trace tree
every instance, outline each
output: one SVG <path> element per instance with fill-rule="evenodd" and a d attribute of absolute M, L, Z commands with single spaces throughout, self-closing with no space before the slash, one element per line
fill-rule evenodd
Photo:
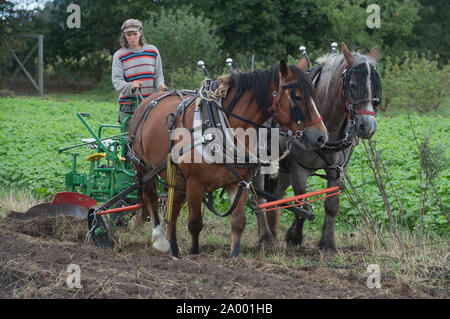
<path fill-rule="evenodd" d="M 155 11 L 158 5 L 158 1 L 132 0 L 79 0 L 75 2 L 80 6 L 81 28 L 68 28 L 66 21 L 70 13 L 66 10 L 73 0 L 54 0 L 47 3 L 41 15 L 35 19 L 41 31 L 45 33 L 45 63 L 54 63 L 62 60 L 69 64 L 73 64 L 74 69 L 79 70 L 81 62 L 89 72 L 93 71 L 99 76 L 103 73 L 109 72 L 110 64 L 108 57 L 118 49 L 122 22 L 129 18 L 134 18 L 143 21 L 148 17 L 150 13 Z"/>
<path fill-rule="evenodd" d="M 162 58 L 165 77 L 168 84 L 172 87 L 179 87 L 192 88 L 197 87 L 205 76 L 197 69 L 197 61 L 204 60 L 207 67 L 211 72 L 218 67 L 221 60 L 219 48 L 220 44 L 220 40 L 214 35 L 215 29 L 210 20 L 206 18 L 201 14 L 197 15 L 190 13 L 190 8 L 184 6 L 174 10 L 170 10 L 162 9 L 160 13 L 152 13 L 149 18 L 144 24 L 144 33 L 147 39 L 158 48 Z"/>
<path fill-rule="evenodd" d="M 361 49 L 367 50 L 376 45 L 380 46 L 384 56 L 385 54 L 400 54 L 401 50 L 408 49 L 413 33 L 413 24 L 419 19 L 418 15 L 419 5 L 416 0 L 386 0 L 379 4 L 381 19 L 381 28 L 369 28 L 367 25 L 367 19 L 370 14 L 366 11 L 371 1 L 342 1 L 318 0 L 317 4 L 320 12 L 328 18 L 331 28 L 327 36 L 339 43 L 344 42 L 354 50 Z"/>
<path fill-rule="evenodd" d="M 265 60 L 274 61 L 285 54 L 283 48 L 279 45 L 281 32 L 279 20 L 281 13 L 277 5 L 277 1 L 265 0 L 229 1 L 219 1 L 195 0 L 190 2 L 192 9 L 196 14 L 203 13 L 205 17 L 209 18 L 216 27 L 216 34 L 223 43 L 222 49 L 227 56 L 232 56 L 235 61 L 238 54 L 248 56 L 254 53 L 265 57 Z M 177 7 L 185 2 L 180 0 L 175 0 L 168 3 L 173 7 Z"/>
<path fill-rule="evenodd" d="M 387 0 L 380 3 L 381 17 L 381 29 L 370 29 L 366 24 L 369 14 L 366 10 L 370 2 L 361 0 L 249 0 L 244 2 L 237 0 L 218 1 L 200 0 L 191 0 L 192 10 L 203 13 L 206 17 L 210 18 L 217 28 L 217 33 L 223 40 L 223 50 L 228 54 L 234 55 L 254 53 L 265 60 L 267 64 L 272 64 L 281 58 L 285 58 L 289 55 L 298 56 L 298 47 L 303 44 L 315 57 L 325 52 L 329 52 L 331 42 L 346 42 L 354 50 L 368 50 L 376 45 L 382 47 L 384 53 L 400 54 L 402 50 L 407 49 L 413 36 L 413 24 L 419 20 L 418 11 L 420 6 L 416 0 Z M 168 1 L 169 6 L 176 7 L 185 1 L 181 0 Z"/>
<path fill-rule="evenodd" d="M 414 42 L 414 46 L 418 48 L 420 52 L 436 54 L 440 56 L 440 64 L 444 64 L 448 63 L 450 56 L 450 35 L 448 31 L 450 28 L 450 2 L 446 0 L 436 0 L 432 1 L 426 0 L 419 0 L 422 7 L 419 11 L 420 20 L 414 26 L 413 31 L 415 35 Z"/>

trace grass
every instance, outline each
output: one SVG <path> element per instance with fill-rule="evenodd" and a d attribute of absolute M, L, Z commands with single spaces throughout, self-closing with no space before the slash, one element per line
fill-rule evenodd
<path fill-rule="evenodd" d="M 2 216 L 8 211 L 26 212 L 29 208 L 42 202 L 42 198 L 38 198 L 31 190 L 10 188 L 8 189 L 4 188 L 0 188 L 0 216 Z"/>

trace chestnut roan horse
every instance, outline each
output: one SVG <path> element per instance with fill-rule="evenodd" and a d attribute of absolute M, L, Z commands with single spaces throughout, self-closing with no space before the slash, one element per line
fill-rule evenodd
<path fill-rule="evenodd" d="M 221 107 L 214 103 L 209 104 L 213 112 L 223 112 L 231 128 L 257 128 L 273 115 L 281 127 L 293 132 L 300 131 L 302 142 L 312 148 L 319 148 L 327 141 L 327 131 L 316 108 L 311 81 L 296 66 L 288 66 L 282 60 L 279 66 L 269 69 L 231 75 L 228 92 L 221 102 Z M 170 251 L 174 257 L 179 258 L 179 250 L 176 237 L 176 221 L 183 202 L 187 200 L 189 213 L 188 226 L 192 241 L 190 251 L 191 255 L 199 253 L 199 234 L 202 228 L 202 202 L 204 194 L 222 187 L 229 193 L 232 204 L 237 194 L 241 195 L 233 206 L 231 222 L 232 240 L 229 257 L 237 256 L 240 251 L 240 240 L 246 224 L 245 205 L 248 193 L 248 187 L 255 170 L 255 165 L 245 167 L 212 163 L 208 163 L 203 159 L 198 163 L 191 163 L 185 159 L 192 156 L 195 151 L 193 147 L 179 157 L 175 165 L 175 179 L 176 190 L 173 197 L 171 218 L 167 222 L 167 240 L 162 229 L 157 209 L 158 199 L 152 182 L 145 183 L 140 190 L 145 211 L 150 212 L 153 225 L 153 246 L 160 251 Z M 134 161 L 137 174 L 144 175 L 151 169 L 158 167 L 167 160 L 170 152 L 179 143 L 187 143 L 181 138 L 173 138 L 172 133 L 174 128 L 185 127 L 193 138 L 195 113 L 199 105 L 204 108 L 205 104 L 192 103 L 192 97 L 175 92 L 160 93 L 150 96 L 141 103 L 130 121 L 131 157 Z M 158 175 L 168 181 L 168 169 L 164 168 Z"/>
<path fill-rule="evenodd" d="M 306 193 L 306 181 L 309 176 L 316 175 L 327 179 L 327 187 L 332 187 L 343 184 L 344 175 L 347 171 L 353 149 L 358 142 L 358 138 L 370 139 L 374 134 L 377 128 L 376 117 L 376 107 L 381 101 L 381 85 L 379 76 L 376 69 L 378 58 L 378 50 L 375 46 L 367 56 L 351 52 L 343 42 L 342 47 L 343 54 L 332 53 L 318 59 L 319 66 L 309 71 L 315 88 L 317 105 L 319 111 L 329 132 L 329 140 L 321 150 L 309 151 L 299 148 L 294 142 L 290 154 L 281 161 L 278 177 L 275 182 L 266 178 L 265 189 L 279 198 L 282 197 L 289 185 L 292 185 L 295 195 Z M 336 251 L 335 238 L 335 219 L 339 209 L 339 196 L 333 196 L 326 199 L 324 205 L 326 213 L 318 248 Z M 277 241 L 277 228 L 280 212 L 265 213 L 269 229 L 262 227 L 264 223 L 259 221 L 260 242 L 268 243 L 268 238 Z M 296 217 L 285 235 L 288 246 L 302 244 L 304 218 Z M 307 64 L 305 58 L 299 61 L 298 67 L 304 70 Z M 325 169 L 326 176 L 314 174 L 318 169 Z"/>

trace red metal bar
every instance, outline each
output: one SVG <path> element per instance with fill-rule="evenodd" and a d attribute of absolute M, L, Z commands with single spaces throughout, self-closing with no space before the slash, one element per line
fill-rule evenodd
<path fill-rule="evenodd" d="M 137 204 L 135 205 L 127 206 L 123 207 L 115 208 L 103 211 L 98 213 L 98 215 L 108 214 L 113 213 L 125 212 L 137 210 L 143 206 L 143 204 Z"/>
<path fill-rule="evenodd" d="M 339 186 L 334 186 L 336 187 L 333 187 L 317 191 L 311 192 L 305 194 L 299 195 L 292 197 L 279 200 L 266 203 L 260 205 L 259 208 L 262 209 L 273 206 L 275 206 L 286 203 L 292 201 L 296 201 L 314 196 L 320 195 L 324 193 L 328 193 L 335 192 L 339 190 Z"/>
<path fill-rule="evenodd" d="M 296 200 L 296 203 L 291 205 L 277 206 L 269 209 L 265 209 L 265 212 L 269 212 L 280 209 L 284 209 L 295 206 L 303 205 L 307 203 L 309 203 L 322 199 L 336 195 L 340 194 L 340 191 L 333 193 L 310 200 L 305 202 Z"/>

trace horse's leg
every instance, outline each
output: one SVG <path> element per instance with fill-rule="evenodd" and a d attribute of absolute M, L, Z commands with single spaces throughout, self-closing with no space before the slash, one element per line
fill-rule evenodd
<path fill-rule="evenodd" d="M 286 233 L 286 240 L 288 247 L 296 246 L 300 246 L 303 241 L 303 226 L 306 218 L 295 217 L 292 224 Z M 297 163 L 294 167 L 290 167 L 291 177 L 291 182 L 295 195 L 303 194 L 306 193 L 306 186 L 307 174 L 301 170 Z"/>
<path fill-rule="evenodd" d="M 333 196 L 326 198 L 324 206 L 325 206 L 325 217 L 323 226 L 322 230 L 322 234 L 321 238 L 319 242 L 319 248 L 332 251 L 336 251 L 335 238 L 335 219 L 337 214 L 339 210 L 339 196 Z M 328 178 L 327 188 L 338 186 L 338 178 L 336 170 L 332 169 L 325 170 Z"/>
<path fill-rule="evenodd" d="M 170 244 L 170 248 L 172 253 L 172 257 L 179 258 L 179 249 L 177 243 L 176 230 L 176 226 L 178 218 L 178 216 L 185 198 L 185 195 L 177 192 L 175 192 L 175 195 L 173 200 L 172 209 L 172 214 L 170 222 L 168 222 L 167 231 L 168 240 Z"/>
<path fill-rule="evenodd" d="M 143 190 L 142 195 L 143 204 L 145 209 L 150 212 L 153 225 L 152 239 L 154 248 L 161 251 L 166 252 L 170 249 L 170 245 L 165 236 L 163 228 L 162 228 L 158 214 L 158 198 L 156 192 L 154 188 L 154 184 L 150 182 L 146 184 Z"/>
<path fill-rule="evenodd" d="M 191 235 L 191 247 L 189 253 L 192 254 L 199 254 L 199 235 L 203 226 L 202 215 L 202 210 L 201 212 L 202 205 L 202 201 L 204 193 L 199 191 L 200 187 L 198 184 L 188 180 L 186 187 L 186 196 L 188 203 L 189 212 L 188 223 L 188 229 Z"/>
<path fill-rule="evenodd" d="M 258 224 L 258 246 L 270 247 L 273 246 L 275 239 L 270 231 L 268 223 L 266 217 L 266 213 L 267 212 L 263 211 L 256 212 L 256 216 Z M 265 175 L 259 173 L 254 179 L 254 185 L 261 189 L 265 189 Z M 258 204 L 264 203 L 265 201 L 261 196 Z"/>
<path fill-rule="evenodd" d="M 151 216 L 145 206 L 142 206 L 140 213 L 139 211 L 136 217 L 135 215 L 136 221 L 134 225 L 136 226 L 142 226 L 147 221 L 147 217 Z M 142 189 L 139 189 L 138 192 L 138 198 L 140 202 L 143 202 L 143 193 Z"/>
<path fill-rule="evenodd" d="M 289 174 L 287 170 L 285 171 L 280 169 L 276 182 L 273 188 L 269 187 L 265 188 L 265 190 L 271 193 L 276 197 L 280 199 L 284 196 L 285 193 L 290 184 Z M 278 241 L 277 230 L 279 221 L 281 214 L 281 210 L 277 209 L 266 213 L 267 223 L 268 221 L 269 228 L 275 241 Z"/>
<path fill-rule="evenodd" d="M 243 189 L 237 205 L 232 214 L 231 222 L 232 240 L 229 258 L 231 258 L 239 255 L 240 251 L 240 244 L 242 236 L 244 230 L 246 225 L 245 204 L 247 199 L 248 191 L 245 189 Z M 237 185 L 226 189 L 230 196 L 230 202 L 232 203 L 237 195 L 238 189 Z"/>

